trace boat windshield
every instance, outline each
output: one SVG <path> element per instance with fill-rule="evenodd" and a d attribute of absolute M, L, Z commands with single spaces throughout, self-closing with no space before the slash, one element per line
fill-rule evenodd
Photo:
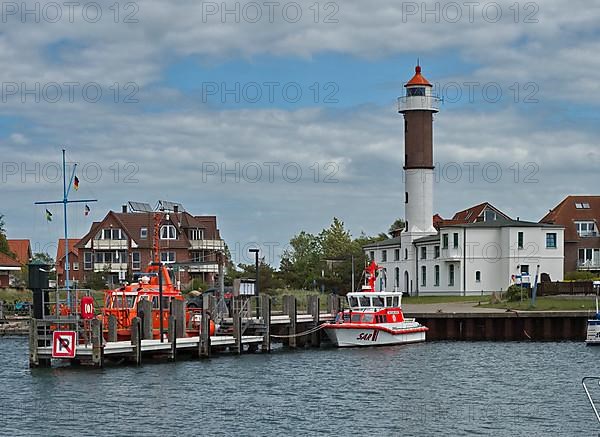
<path fill-rule="evenodd" d="M 106 307 L 115 309 L 124 308 L 133 308 L 135 301 L 135 295 L 131 295 L 115 294 L 116 295 L 109 296 L 107 300 Z"/>
<path fill-rule="evenodd" d="M 360 306 L 363 307 L 370 307 L 370 298 L 367 296 L 361 296 L 360 299 Z"/>
<path fill-rule="evenodd" d="M 373 304 L 372 302 L 373 307 L 384 307 L 384 298 L 380 296 L 374 296 L 372 299 Z"/>
<path fill-rule="evenodd" d="M 361 314 L 352 314 L 351 319 L 352 322 L 359 322 L 361 317 Z"/>
<path fill-rule="evenodd" d="M 351 296 L 349 298 L 349 305 L 354 308 L 358 307 L 358 301 L 357 297 Z"/>
<path fill-rule="evenodd" d="M 399 305 L 399 298 L 398 296 L 394 296 L 393 299 L 393 305 L 394 307 L 398 307 Z"/>
<path fill-rule="evenodd" d="M 387 296 L 386 299 L 386 306 L 388 307 L 392 307 L 393 305 L 393 303 L 392 296 Z"/>

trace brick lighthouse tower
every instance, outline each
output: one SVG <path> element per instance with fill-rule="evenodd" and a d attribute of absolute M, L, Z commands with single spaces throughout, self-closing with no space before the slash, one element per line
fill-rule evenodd
<path fill-rule="evenodd" d="M 402 290 L 412 295 L 416 287 L 417 282 L 416 256 L 413 240 L 438 233 L 433 225 L 433 188 L 434 176 L 433 153 L 433 114 L 438 112 L 439 99 L 432 94 L 433 86 L 421 75 L 421 67 L 417 64 L 414 76 L 405 85 L 406 92 L 405 96 L 398 98 L 398 112 L 404 115 L 405 154 L 404 167 L 405 193 L 405 213 L 406 229 L 401 234 L 402 261 L 400 265 L 403 271 Z"/>
<path fill-rule="evenodd" d="M 421 67 L 417 64 L 414 76 L 405 84 L 406 95 L 398 99 L 398 111 L 404 115 L 405 151 L 404 171 L 405 181 L 405 219 L 407 223 L 406 232 L 417 238 L 437 232 L 433 226 L 433 183 L 434 179 L 433 150 L 433 114 L 438 112 L 438 98 L 432 95 L 432 85 L 421 75 Z"/>

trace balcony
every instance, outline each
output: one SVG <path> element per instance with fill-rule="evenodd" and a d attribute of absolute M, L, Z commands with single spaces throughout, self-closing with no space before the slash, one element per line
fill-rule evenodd
<path fill-rule="evenodd" d="M 600 259 L 594 259 L 592 260 L 578 260 L 577 263 L 577 269 L 580 270 L 600 270 Z"/>
<path fill-rule="evenodd" d="M 128 250 L 128 241 L 125 239 L 118 240 L 102 239 L 96 239 L 93 244 L 95 249 L 100 250 Z"/>
<path fill-rule="evenodd" d="M 460 247 L 456 248 L 450 248 L 442 249 L 441 254 L 441 258 L 445 261 L 451 262 L 454 261 L 461 260 L 463 256 L 462 251 Z"/>
<path fill-rule="evenodd" d="M 578 231 L 578 236 L 582 238 L 599 237 L 600 235 L 598 231 Z"/>
<path fill-rule="evenodd" d="M 196 264 L 190 264 L 190 265 L 186 267 L 186 270 L 191 273 L 218 273 L 219 269 L 218 264 L 214 263 L 215 264 L 203 264 L 200 263 Z"/>
<path fill-rule="evenodd" d="M 111 272 L 115 272 L 126 271 L 128 267 L 128 263 L 94 263 L 94 271 L 97 272 L 107 271 Z"/>
<path fill-rule="evenodd" d="M 415 110 L 423 110 L 437 112 L 439 111 L 439 106 L 440 98 L 436 96 L 404 96 L 398 98 L 398 112 L 402 113 L 406 111 Z"/>
<path fill-rule="evenodd" d="M 190 240 L 191 250 L 224 250 L 225 246 L 224 240 Z"/>

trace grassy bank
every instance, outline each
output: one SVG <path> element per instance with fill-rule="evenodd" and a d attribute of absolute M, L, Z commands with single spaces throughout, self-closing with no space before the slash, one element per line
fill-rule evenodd
<path fill-rule="evenodd" d="M 0 289 L 0 300 L 6 303 L 23 302 L 25 301 L 30 302 L 32 301 L 32 294 L 30 290 L 5 289 Z"/>
<path fill-rule="evenodd" d="M 511 302 L 503 302 L 482 304 L 483 307 L 518 310 L 549 311 L 557 311 L 590 310 L 595 311 L 595 299 L 587 297 L 576 298 L 570 297 L 538 297 L 536 300 L 536 305 L 532 308 L 530 300 Z"/>
<path fill-rule="evenodd" d="M 481 302 L 482 304 L 485 302 L 489 302 L 490 296 L 483 295 L 485 296 L 413 296 L 405 297 L 401 300 L 403 304 L 429 304 L 442 303 L 471 302 L 476 303 Z"/>

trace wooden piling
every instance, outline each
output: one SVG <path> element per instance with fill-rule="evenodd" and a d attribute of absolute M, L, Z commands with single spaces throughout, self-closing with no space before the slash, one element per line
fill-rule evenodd
<path fill-rule="evenodd" d="M 141 339 L 153 339 L 153 328 L 152 305 L 152 301 L 144 299 L 138 303 L 137 313 L 141 320 Z"/>
<path fill-rule="evenodd" d="M 308 297 L 308 312 L 313 316 L 313 321 L 311 327 L 315 329 L 319 326 L 320 322 L 320 300 L 318 295 L 312 295 Z M 312 347 L 319 347 L 320 345 L 321 334 L 320 330 L 316 330 L 318 331 L 312 333 L 310 337 L 310 343 Z"/>
<path fill-rule="evenodd" d="M 134 351 L 133 352 L 133 356 L 134 362 L 138 365 L 140 365 L 142 360 L 141 345 L 142 335 L 141 320 L 138 316 L 132 319 L 131 328 L 131 343 L 133 346 Z"/>
<path fill-rule="evenodd" d="M 99 367 L 103 367 L 104 349 L 102 333 L 102 324 L 101 320 L 95 318 L 91 320 L 92 336 L 92 362 L 94 366 Z"/>
<path fill-rule="evenodd" d="M 334 316 L 340 311 L 340 300 L 339 296 L 334 294 L 330 294 L 328 297 L 327 305 L 328 311 L 328 313 Z"/>
<path fill-rule="evenodd" d="M 115 342 L 118 340 L 117 331 L 117 325 L 118 327 L 116 315 L 110 314 L 108 318 L 108 332 L 107 341 L 110 342 Z"/>
<path fill-rule="evenodd" d="M 40 363 L 39 364 L 38 351 L 38 340 L 37 319 L 31 318 L 29 326 L 29 349 L 30 353 L 29 358 L 29 363 L 31 368 L 38 367 Z"/>
<path fill-rule="evenodd" d="M 169 359 L 174 361 L 176 359 L 177 351 L 177 323 L 175 316 L 171 314 L 168 319 L 168 340 L 171 346 L 169 355 Z"/>
<path fill-rule="evenodd" d="M 260 297 L 261 301 L 261 309 L 264 329 L 263 330 L 263 339 L 261 347 L 262 352 L 271 352 L 271 303 L 272 305 L 271 299 L 269 295 L 263 295 Z"/>
<path fill-rule="evenodd" d="M 203 304 L 201 324 L 200 328 L 199 337 L 199 358 L 210 358 L 211 348 L 210 323 L 212 313 L 209 312 L 210 304 L 210 298 L 213 296 L 203 296 Z"/>
<path fill-rule="evenodd" d="M 284 298 L 284 306 L 285 312 L 289 317 L 290 322 L 288 326 L 288 335 L 290 336 L 288 339 L 288 347 L 293 348 L 297 348 L 297 338 L 295 337 L 296 333 L 297 325 L 297 301 L 295 297 L 287 295 L 282 298 Z"/>
<path fill-rule="evenodd" d="M 238 307 L 234 312 L 233 317 L 233 335 L 235 340 L 234 353 L 241 354 L 243 349 L 242 348 L 242 321 L 241 314 Z"/>
<path fill-rule="evenodd" d="M 179 300 L 173 299 L 170 304 L 170 314 L 174 317 L 175 321 L 175 328 L 176 338 L 180 338 L 184 337 L 185 333 L 185 303 L 183 300 Z"/>

